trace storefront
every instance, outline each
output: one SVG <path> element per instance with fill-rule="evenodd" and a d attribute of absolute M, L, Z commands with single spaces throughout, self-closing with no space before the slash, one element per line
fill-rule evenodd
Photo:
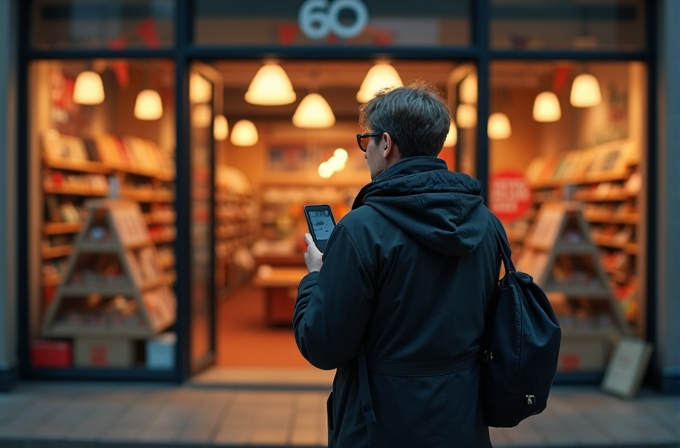
<path fill-rule="evenodd" d="M 182 381 L 213 365 L 286 366 L 298 363 L 285 354 L 293 340 L 288 326 L 295 286 L 303 272 L 304 203 L 330 203 L 338 220 L 369 178 L 363 155 L 356 146 L 358 107 L 379 88 L 421 78 L 439 87 L 453 112 L 451 131 L 440 156 L 453 169 L 479 178 L 489 207 L 505 222 L 517 264 L 547 289 L 564 331 L 558 382 L 599 382 L 616 340 L 629 335 L 652 343 L 655 349 L 648 379 L 662 390 L 678 390 L 680 375 L 677 329 L 678 301 L 673 295 L 678 266 L 672 249 L 680 247 L 673 218 L 678 209 L 668 192 L 678 184 L 671 167 L 680 150 L 670 137 L 677 114 L 677 88 L 666 81 L 679 74 L 664 56 L 678 50 L 671 24 L 680 21 L 677 2 L 632 0 L 543 2 L 476 0 L 405 2 L 374 0 L 251 1 L 244 4 L 214 0 L 79 1 L 35 0 L 3 6 L 19 21 L 6 58 L 9 111 L 6 123 L 8 195 L 5 211 L 16 215 L 16 228 L 6 223 L 6 311 L 19 319 L 0 328 L 8 343 L 0 365 L 8 384 L 17 372 L 24 378 Z"/>

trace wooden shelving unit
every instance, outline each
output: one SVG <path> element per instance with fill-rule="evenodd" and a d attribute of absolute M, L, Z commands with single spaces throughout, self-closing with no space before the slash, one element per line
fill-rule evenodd
<path fill-rule="evenodd" d="M 576 202 L 547 203 L 540 208 L 536 219 L 527 235 L 522 254 L 517 263 L 517 268 L 531 275 L 546 292 L 561 323 L 563 331 L 559 370 L 566 371 L 602 372 L 605 368 L 608 354 L 614 339 L 630 333 L 629 326 L 611 287 L 610 280 L 601 262 L 600 250 L 591 238 L 588 224 L 584 218 L 582 205 Z"/>
<path fill-rule="evenodd" d="M 218 298 L 223 299 L 228 297 L 251 278 L 254 270 L 254 260 L 251 266 L 238 259 L 239 256 L 250 259 L 249 249 L 259 235 L 259 215 L 257 199 L 254 191 L 242 173 L 230 167 L 220 166 L 217 171 L 215 190 L 215 216 L 216 270 L 215 275 Z"/>
<path fill-rule="evenodd" d="M 50 201 L 46 201 L 46 213 L 42 229 L 43 247 L 42 251 L 43 265 L 43 291 L 45 302 L 51 299 L 65 266 L 64 258 L 72 253 L 73 237 L 84 229 L 81 220 L 83 202 L 87 199 L 111 195 L 138 202 L 144 210 L 144 221 L 154 233 L 159 233 L 155 227 L 164 226 L 164 235 L 155 238 L 158 245 L 164 244 L 163 253 L 174 252 L 175 214 L 170 207 L 175 198 L 174 187 L 175 173 L 170 155 L 164 153 L 152 142 L 134 137 L 119 137 L 107 134 L 99 135 L 92 139 L 94 144 L 87 149 L 84 140 L 79 137 L 60 135 L 56 130 L 49 130 L 42 135 L 43 162 L 43 193 L 52 197 Z M 167 269 L 168 278 L 174 278 L 174 255 L 170 258 L 166 257 L 163 266 Z M 61 208 L 70 207 L 68 217 Z M 111 179 L 115 179 L 114 189 L 110 191 Z"/>
<path fill-rule="evenodd" d="M 84 227 L 85 231 L 78 234 L 62 280 L 59 284 L 54 300 L 50 303 L 43 321 L 43 335 L 47 337 L 58 337 L 113 336 L 131 338 L 149 338 L 175 323 L 176 313 L 176 301 L 172 290 L 165 281 L 162 269 L 158 266 L 156 250 L 141 215 L 139 205 L 133 202 L 110 200 L 93 200 L 86 203 L 89 215 Z"/>
<path fill-rule="evenodd" d="M 526 172 L 534 192 L 533 206 L 522 220 L 515 222 L 508 230 L 514 253 L 520 255 L 525 248 L 525 238 L 537 216 L 537 212 L 543 205 L 563 201 L 578 201 L 583 203 L 583 216 L 589 227 L 593 242 L 596 246 L 613 290 L 622 306 L 627 320 L 637 335 L 643 335 L 645 326 L 642 302 L 644 298 L 639 292 L 644 276 L 643 216 L 641 192 L 640 149 L 632 140 L 621 140 L 586 149 L 571 151 L 560 158 L 536 158 Z"/>

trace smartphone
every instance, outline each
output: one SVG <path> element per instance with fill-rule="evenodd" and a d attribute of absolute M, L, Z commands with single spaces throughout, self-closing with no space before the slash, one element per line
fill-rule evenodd
<path fill-rule="evenodd" d="M 310 232 L 316 245 L 320 252 L 325 252 L 327 242 L 336 224 L 331 209 L 329 205 L 306 205 L 304 208 L 304 212 Z"/>

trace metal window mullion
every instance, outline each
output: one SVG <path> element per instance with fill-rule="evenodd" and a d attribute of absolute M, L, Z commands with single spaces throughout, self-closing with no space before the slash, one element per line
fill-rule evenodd
<path fill-rule="evenodd" d="M 480 182 L 482 187 L 481 195 L 484 201 L 488 205 L 489 157 L 489 143 L 487 135 L 487 118 L 489 114 L 489 96 L 490 89 L 489 68 L 491 57 L 489 45 L 490 11 L 489 4 L 491 0 L 473 0 L 473 45 L 478 49 L 477 62 L 478 95 L 477 110 L 476 145 L 475 176 Z"/>
<path fill-rule="evenodd" d="M 175 243 L 176 274 L 175 290 L 177 301 L 177 308 L 175 328 L 177 339 L 175 350 L 176 356 L 176 373 L 179 381 L 183 381 L 191 375 L 191 309 L 190 305 L 192 276 L 191 265 L 191 203 L 190 199 L 191 189 L 191 159 L 189 150 L 188 107 L 188 67 L 187 48 L 190 40 L 191 4 L 190 0 L 176 0 L 175 25 L 175 48 L 174 52 L 175 72 L 175 125 L 176 129 L 175 160 L 176 168 L 175 203 L 177 235 Z"/>

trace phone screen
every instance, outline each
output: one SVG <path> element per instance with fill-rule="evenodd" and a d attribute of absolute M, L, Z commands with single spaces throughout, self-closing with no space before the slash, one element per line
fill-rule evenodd
<path fill-rule="evenodd" d="M 305 206 L 304 209 L 310 232 L 318 248 L 321 252 L 325 252 L 326 244 L 336 224 L 329 205 L 312 205 L 310 206 Z"/>

